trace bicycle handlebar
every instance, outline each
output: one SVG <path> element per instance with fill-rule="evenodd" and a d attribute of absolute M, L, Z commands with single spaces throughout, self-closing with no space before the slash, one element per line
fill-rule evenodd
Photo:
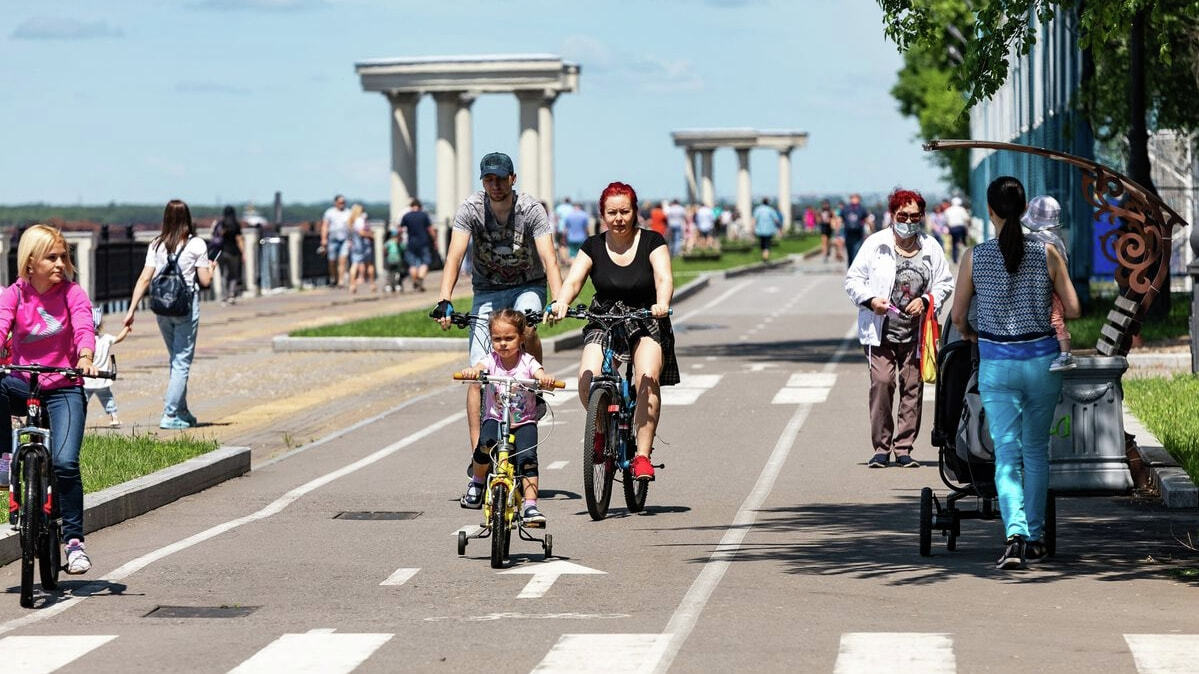
<path fill-rule="evenodd" d="M 654 317 L 649 309 L 633 309 L 623 313 L 593 313 L 586 305 L 580 304 L 575 307 L 567 310 L 566 317 L 587 320 L 620 320 L 628 318 L 639 319 L 650 318 Z M 667 312 L 668 317 L 673 314 L 673 309 L 669 308 Z"/>
<path fill-rule="evenodd" d="M 19 372 L 24 372 L 42 374 L 57 374 L 72 378 L 79 378 L 84 377 L 106 379 L 117 379 L 117 370 L 99 371 L 93 375 L 89 375 L 77 368 L 66 368 L 46 366 L 36 364 L 30 365 L 20 365 L 10 364 L 8 365 L 0 365 L 0 373 Z"/>
<path fill-rule="evenodd" d="M 516 383 L 525 386 L 535 388 L 541 387 L 539 381 L 535 379 L 519 378 L 498 375 L 494 375 L 484 372 L 477 377 L 473 378 L 464 376 L 461 372 L 453 374 L 453 379 L 457 381 L 479 381 L 483 383 L 493 382 L 498 383 Z M 555 380 L 553 386 L 556 389 L 560 389 L 565 388 L 566 383 L 562 380 Z"/>
<path fill-rule="evenodd" d="M 452 325 L 461 328 L 469 327 L 474 322 L 488 320 L 489 316 L 483 316 L 476 314 L 451 313 L 443 317 L 449 319 Z M 541 323 L 543 319 L 543 314 L 527 309 L 524 313 L 527 325 L 532 326 Z M 429 312 L 429 317 L 435 320 L 441 318 L 435 315 L 436 310 Z"/>

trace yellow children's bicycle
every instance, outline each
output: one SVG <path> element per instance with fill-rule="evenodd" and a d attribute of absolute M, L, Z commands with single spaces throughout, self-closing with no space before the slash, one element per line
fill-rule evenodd
<path fill-rule="evenodd" d="M 492 375 L 482 371 L 477 379 L 482 385 L 494 387 L 496 400 L 505 411 L 501 421 L 497 440 L 489 449 L 491 464 L 484 494 L 482 531 L 472 536 L 463 531 L 458 532 L 457 549 L 459 555 L 464 555 L 470 538 L 491 538 L 491 568 L 502 568 L 508 556 L 513 529 L 522 540 L 541 543 L 545 558 L 552 557 L 552 535 L 547 533 L 543 539 L 532 535 L 527 529 L 544 527 L 543 523 L 525 523 L 520 516 L 524 499 L 522 486 L 517 472 L 515 459 L 520 452 L 515 449 L 515 437 L 511 431 L 514 407 L 521 404 L 521 393 L 538 390 L 538 380 Z M 459 381 L 472 381 L 456 372 L 452 378 Z M 565 382 L 558 380 L 553 384 L 556 389 L 565 388 Z"/>

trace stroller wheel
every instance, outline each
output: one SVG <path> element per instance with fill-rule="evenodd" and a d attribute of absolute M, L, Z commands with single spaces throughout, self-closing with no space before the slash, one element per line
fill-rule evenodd
<path fill-rule="evenodd" d="M 956 551 L 956 543 L 957 537 L 954 533 L 950 532 L 947 537 L 946 546 L 947 550 L 952 551 Z"/>
<path fill-rule="evenodd" d="M 931 488 L 926 487 L 921 490 L 920 511 L 920 525 L 919 536 L 920 554 L 923 558 L 931 556 L 931 540 L 933 521 L 933 494 Z"/>

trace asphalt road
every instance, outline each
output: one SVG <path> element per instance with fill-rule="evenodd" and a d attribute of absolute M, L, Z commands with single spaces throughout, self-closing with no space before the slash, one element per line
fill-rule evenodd
<path fill-rule="evenodd" d="M 850 332 L 854 315 L 836 273 L 787 272 L 719 281 L 675 312 L 684 383 L 668 391 L 654 460 L 664 462 L 643 514 L 627 514 L 617 485 L 608 519 L 591 522 L 581 496 L 582 411 L 572 391 L 556 396 L 553 419 L 541 430 L 542 500 L 557 556 L 546 563 L 537 545 L 513 540 L 511 567 L 500 573 L 489 567 L 487 541 L 473 541 L 463 558 L 455 553 L 455 531 L 480 524 L 480 514 L 458 508 L 467 456 L 463 389 L 451 383 L 277 460 L 257 465 L 253 473 L 88 537 L 96 568 L 29 612 L 17 606 L 18 564 L 0 569 L 11 603 L 0 628 L 0 666 L 7 671 L 51 671 L 63 665 L 98 672 L 672 671 L 905 672 L 1182 672 L 1199 670 L 1195 583 L 1180 573 L 1196 560 L 1174 538 L 1196 528 L 1194 515 L 1172 515 L 1130 497 L 1074 498 L 1059 502 L 1059 556 L 1029 571 L 993 571 L 1001 540 L 997 522 L 966 522 L 956 553 L 935 539 L 932 558 L 917 555 L 918 493 L 926 485 L 944 494 L 927 441 L 931 404 L 916 455 L 932 468 L 870 470 L 864 358 Z M 335 518 L 354 511 L 417 512 L 413 519 L 368 521 Z M 573 376 L 577 354 L 550 357 L 549 370 Z M 225 617 L 178 617 L 169 607 L 218 609 Z"/>

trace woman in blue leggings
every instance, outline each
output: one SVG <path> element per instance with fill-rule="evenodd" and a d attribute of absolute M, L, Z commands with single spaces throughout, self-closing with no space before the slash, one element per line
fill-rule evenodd
<path fill-rule="evenodd" d="M 1061 254 L 1052 246 L 1025 238 L 1019 220 L 1026 207 L 1025 190 L 1018 179 L 1000 176 L 989 185 L 987 193 L 988 211 L 998 236 L 974 247 L 961 260 L 951 319 L 964 338 L 977 341 L 980 355 L 979 390 L 995 449 L 995 480 L 1007 541 L 996 566 L 1001 569 L 1020 568 L 1045 556 L 1047 550 L 1042 540 L 1049 479 L 1048 449 L 1051 425 L 1062 385 L 1061 374 L 1048 369 L 1060 351 L 1049 317 L 1054 292 L 1063 301 L 1065 318 L 1080 316 L 1079 302 Z M 977 326 L 970 325 L 967 318 L 972 297 L 977 296 Z"/>

